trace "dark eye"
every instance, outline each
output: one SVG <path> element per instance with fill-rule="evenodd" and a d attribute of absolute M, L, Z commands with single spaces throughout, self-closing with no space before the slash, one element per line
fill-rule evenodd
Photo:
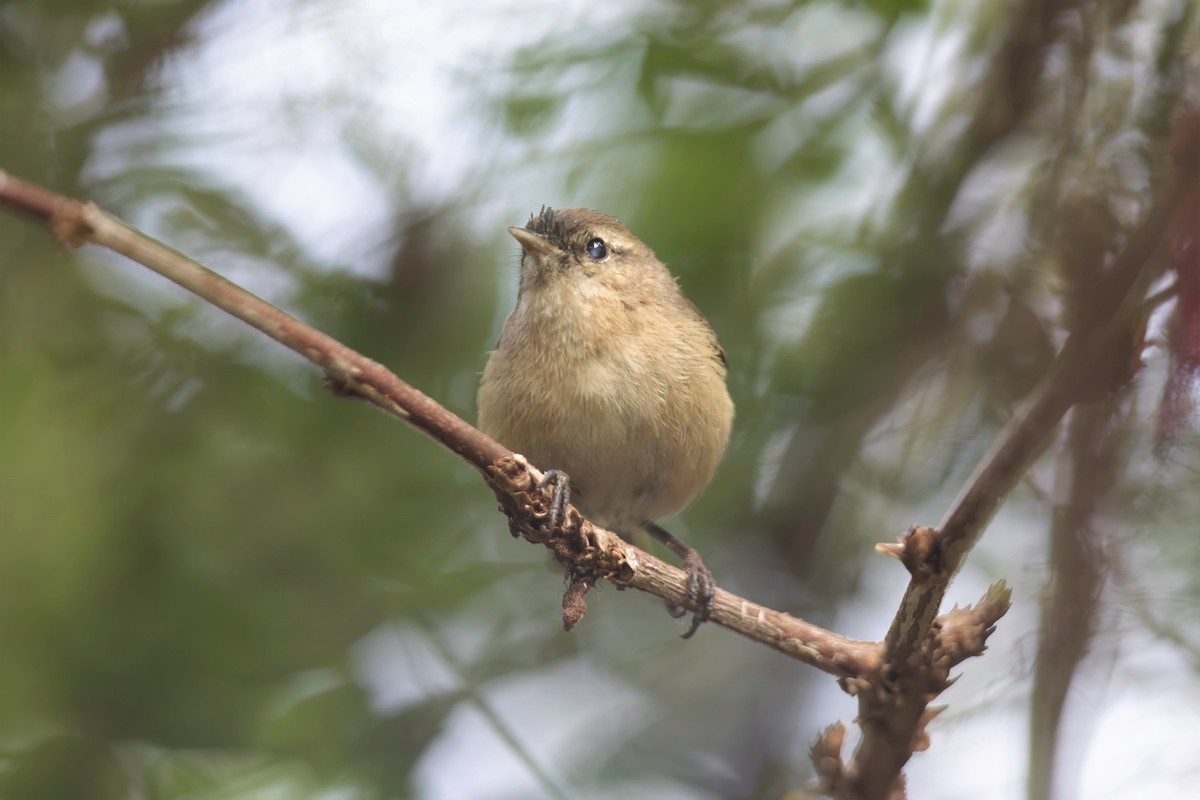
<path fill-rule="evenodd" d="M 585 246 L 586 251 L 590 258 L 597 261 L 602 260 L 607 256 L 608 251 L 604 241 L 599 238 L 592 238 Z"/>

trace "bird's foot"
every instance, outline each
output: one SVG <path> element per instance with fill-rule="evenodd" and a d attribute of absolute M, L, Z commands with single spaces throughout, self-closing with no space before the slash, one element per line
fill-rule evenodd
<path fill-rule="evenodd" d="M 712 573 L 705 565 L 698 552 L 655 523 L 647 522 L 644 526 L 648 533 L 682 558 L 684 568 L 688 576 L 684 604 L 678 606 L 668 605 L 668 611 L 675 618 L 682 617 L 690 609 L 694 612 L 691 625 L 681 638 L 687 639 L 694 635 L 701 625 L 710 618 L 714 605 L 716 586 Z"/>
<path fill-rule="evenodd" d="M 552 469 L 545 472 L 536 487 L 540 490 L 553 483 L 553 489 L 547 513 L 547 522 L 549 531 L 552 532 L 560 529 L 565 517 L 565 511 L 570 502 L 571 493 L 569 476 L 561 470 Z"/>
<path fill-rule="evenodd" d="M 694 635 L 701 625 L 710 618 L 714 604 L 716 585 L 712 573 L 705 565 L 695 550 L 684 559 L 684 568 L 687 572 L 688 578 L 686 592 L 686 598 L 690 606 L 695 609 L 690 627 L 680 638 L 687 639 Z M 682 616 L 686 608 L 671 609 L 673 613 L 678 610 L 677 616 Z"/>

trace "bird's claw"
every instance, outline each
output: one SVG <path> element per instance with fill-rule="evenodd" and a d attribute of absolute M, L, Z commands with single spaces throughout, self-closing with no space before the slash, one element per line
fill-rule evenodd
<path fill-rule="evenodd" d="M 553 469 L 546 471 L 537 485 L 537 489 L 543 489 L 548 485 L 553 484 L 553 489 L 547 513 L 547 521 L 548 527 L 551 532 L 558 530 L 564 520 L 566 509 L 570 502 L 571 493 L 569 476 L 564 471 Z"/>
<path fill-rule="evenodd" d="M 670 612 L 676 618 L 683 616 L 689 607 L 694 609 L 691 626 L 680 638 L 687 639 L 694 635 L 701 625 L 710 618 L 714 605 L 716 585 L 714 578 L 697 553 L 693 552 L 684 559 L 684 567 L 688 576 L 685 598 L 687 602 L 686 606 L 668 608 Z"/>

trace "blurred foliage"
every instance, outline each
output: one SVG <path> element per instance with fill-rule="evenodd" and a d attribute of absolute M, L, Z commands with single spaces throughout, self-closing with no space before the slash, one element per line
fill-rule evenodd
<path fill-rule="evenodd" d="M 370 69 L 355 52 L 369 38 L 431 24 L 415 7 L 394 10 L 387 27 L 359 4 L 280 3 L 266 16 L 251 2 L 0 2 L 0 169 L 89 198 L 387 365 L 471 420 L 476 377 L 513 298 L 514 247 L 501 232 L 540 204 L 591 205 L 620 216 L 668 262 L 721 335 L 739 412 L 731 450 L 714 484 L 672 527 L 703 552 L 725 587 L 861 638 L 881 638 L 904 582 L 870 547 L 916 522 L 934 523 L 993 438 L 1046 370 L 1065 333 L 1171 172 L 1169 142 L 1182 110 L 1196 99 L 1198 22 L 1192 2 L 682 2 L 650 11 L 495 5 L 495 14 L 539 35 L 507 44 L 476 18 L 461 39 L 488 42 L 447 67 L 457 96 L 428 98 L 455 109 L 433 153 L 378 120 Z M 505 525 L 476 475 L 392 419 L 322 391 L 319 375 L 183 293 L 105 255 L 66 253 L 28 221 L 0 214 L 0 798 L 779 797 L 810 778 L 806 744 L 821 727 L 855 710 L 829 680 L 715 630 L 688 642 L 648 598 L 605 590 L 579 629 L 564 636 L 558 624 L 560 580 Z M 1018 585 L 1018 607 L 948 701 L 968 711 L 941 724 L 1010 730 L 1015 707 L 1060 692 L 1030 688 L 1037 610 L 1071 537 L 1088 536 L 1089 552 L 1103 552 L 1076 625 L 1087 628 L 1061 673 L 1088 686 L 1087 659 L 1160 646 L 1199 666 L 1200 629 L 1184 614 L 1200 600 L 1195 430 L 1185 429 L 1163 457 L 1154 456 L 1155 417 L 1168 367 L 1170 297 L 1150 320 L 1144 368 L 1086 438 L 1050 452 L 991 530 L 961 580 Z M 914 794 L 936 796 L 1018 796 L 1024 767 L 941 776 L 945 726 L 914 765 Z M 301 60 L 246 53 L 245 30 L 312 37 L 366 70 L 345 86 Z M 238 81 L 271 86 L 280 106 L 190 91 L 212 72 L 211 51 L 250 58 Z M 312 166 L 311 131 L 344 170 L 295 184 L 293 171 Z M 1145 291 L 1162 290 L 1181 266 L 1160 253 Z M 336 227 L 278 210 L 348 210 Z M 466 179 L 428 179 L 428 164 L 466 163 Z M 267 170 L 249 189 L 223 156 Z M 996 757 L 978 745 L 965 772 Z"/>

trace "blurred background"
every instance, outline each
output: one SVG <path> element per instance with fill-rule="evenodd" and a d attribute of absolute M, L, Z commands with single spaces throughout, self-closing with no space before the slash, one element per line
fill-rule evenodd
<path fill-rule="evenodd" d="M 721 335 L 738 412 L 732 446 L 711 488 L 670 527 L 701 551 L 723 587 L 857 638 L 881 639 L 907 581 L 903 568 L 871 551 L 915 523 L 936 524 L 990 443 L 1043 373 L 1096 283 L 1172 176 L 1171 140 L 1197 103 L 1200 21 L 1190 0 L 965 0 L 487 2 L 193 0 L 0 2 L 0 168 L 100 205 L 363 352 L 472 422 L 477 378 L 515 296 L 518 246 L 503 232 L 543 204 L 594 207 L 620 217 L 661 255 Z M 537 549 L 510 538 L 491 494 L 470 468 L 393 419 L 322 391 L 320 375 L 286 351 L 137 266 L 92 249 L 66 254 L 38 225 L 0 214 L 0 798 L 478 798 L 777 798 L 797 794 L 812 777 L 807 748 L 820 729 L 857 711 L 831 678 L 712 626 L 683 643 L 681 625 L 648 596 L 602 588 L 575 633 L 560 630 L 561 579 Z M 906 770 L 913 798 L 1191 798 L 1200 775 L 1200 459 L 1193 407 L 1200 352 L 1200 205 L 1192 193 L 1155 258 L 1144 291 L 1145 365 L 1125 388 L 1077 409 L 973 551 L 947 602 L 971 603 L 1001 577 L 1015 593 L 985 657 L 965 663 L 925 751 Z"/>

